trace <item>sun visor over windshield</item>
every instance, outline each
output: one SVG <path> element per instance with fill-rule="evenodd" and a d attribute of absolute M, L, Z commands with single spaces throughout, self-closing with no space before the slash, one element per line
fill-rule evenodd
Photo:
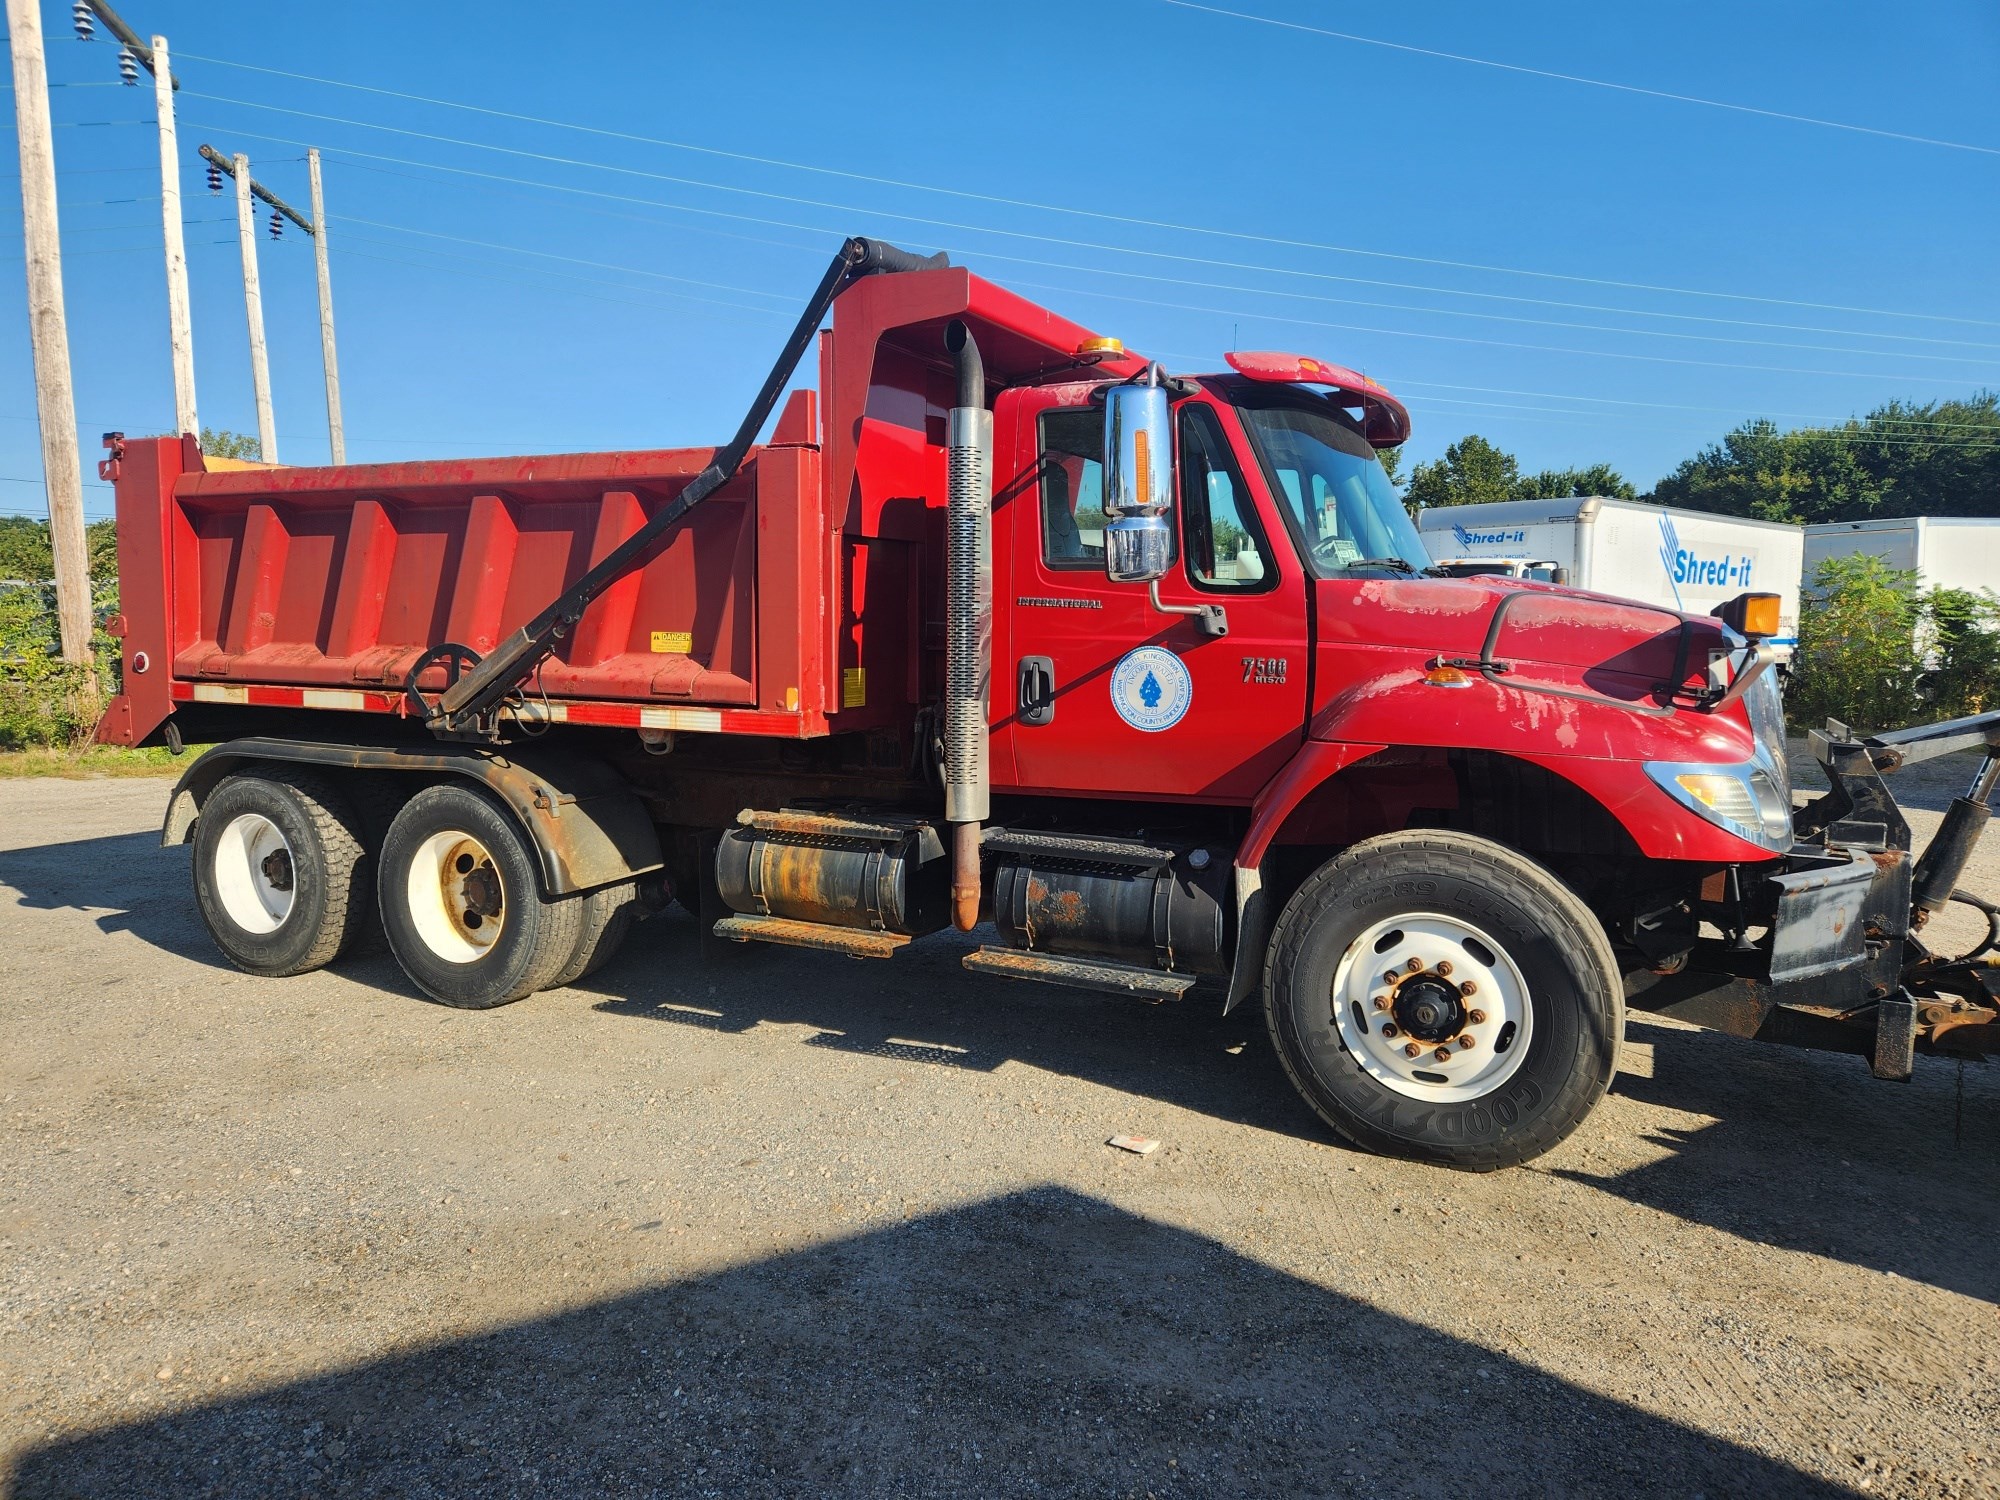
<path fill-rule="evenodd" d="M 1387 390 L 1352 369 L 1300 355 L 1270 351 L 1232 351 L 1225 356 L 1230 367 L 1247 378 L 1262 382 L 1331 386 L 1342 395 L 1352 397 L 1364 410 L 1364 434 L 1371 445 L 1380 448 L 1397 446 L 1408 439 L 1411 429 L 1410 415 L 1403 404 Z"/>

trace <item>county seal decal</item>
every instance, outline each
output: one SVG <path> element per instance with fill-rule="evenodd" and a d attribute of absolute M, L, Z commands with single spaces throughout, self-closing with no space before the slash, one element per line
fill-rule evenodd
<path fill-rule="evenodd" d="M 1113 708 L 1126 723 L 1143 732 L 1158 732 L 1172 727 L 1180 721 L 1191 704 L 1193 687 L 1189 670 L 1175 653 L 1160 647 L 1148 646 L 1134 649 L 1120 659 L 1110 675 L 1109 690 Z"/>

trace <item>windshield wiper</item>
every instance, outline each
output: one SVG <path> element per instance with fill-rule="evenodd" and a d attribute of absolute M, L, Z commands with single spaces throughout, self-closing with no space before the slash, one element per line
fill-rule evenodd
<path fill-rule="evenodd" d="M 1405 559 L 1399 556 L 1388 556 L 1356 560 L 1343 564 L 1343 569 L 1382 568 L 1414 575 L 1418 570 Z"/>

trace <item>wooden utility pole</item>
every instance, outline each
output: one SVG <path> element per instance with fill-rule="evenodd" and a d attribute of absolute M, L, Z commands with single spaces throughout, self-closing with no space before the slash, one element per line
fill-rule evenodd
<path fill-rule="evenodd" d="M 255 237 L 249 162 L 247 156 L 237 152 L 233 157 L 239 237 L 261 457 L 266 463 L 278 463 L 277 443 L 272 406 Z"/>
<path fill-rule="evenodd" d="M 58 623 L 64 660 L 84 665 L 92 661 L 89 580 L 81 494 L 82 484 L 62 282 L 52 132 L 38 0 L 5 0 L 11 48 L 21 179 L 30 335 L 57 591 Z"/>
<path fill-rule="evenodd" d="M 182 434 L 198 434 L 190 303 L 184 241 L 173 87 L 166 38 L 158 35 L 151 37 L 160 156 L 164 242 L 177 429 Z"/>
<path fill-rule="evenodd" d="M 322 351 L 332 462 L 336 465 L 345 465 L 344 431 L 341 410 L 328 261 L 326 217 L 323 200 L 319 148 L 309 146 L 307 154 Z"/>

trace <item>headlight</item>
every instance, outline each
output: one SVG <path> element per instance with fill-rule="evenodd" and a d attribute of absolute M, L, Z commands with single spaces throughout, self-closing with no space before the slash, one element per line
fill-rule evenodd
<path fill-rule="evenodd" d="M 1782 778 L 1760 764 L 1722 765 L 1707 763 L 1650 762 L 1645 769 L 1656 783 L 1688 809 L 1743 839 L 1778 852 L 1788 851 L 1792 842 L 1792 816 L 1789 793 Z"/>

